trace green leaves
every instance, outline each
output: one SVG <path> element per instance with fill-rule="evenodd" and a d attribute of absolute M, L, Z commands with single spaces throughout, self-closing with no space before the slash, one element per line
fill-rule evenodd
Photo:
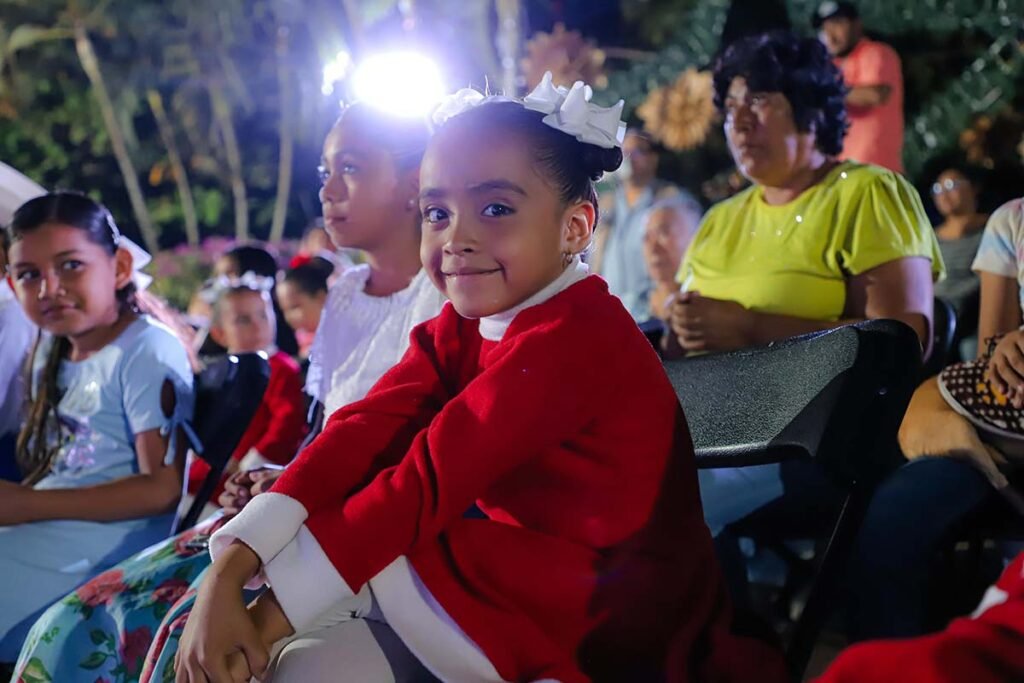
<path fill-rule="evenodd" d="M 60 632 L 61 631 L 60 627 L 55 626 L 41 636 L 40 639 L 47 644 L 51 644 Z"/>
<path fill-rule="evenodd" d="M 46 41 L 68 39 L 72 37 L 72 33 L 69 29 L 57 27 L 52 28 L 28 24 L 23 24 L 14 28 L 9 35 L 4 46 L 4 52 L 10 54 L 34 46 L 39 43 Z"/>
<path fill-rule="evenodd" d="M 94 670 L 102 666 L 107 659 L 109 655 L 99 651 L 95 651 L 79 663 L 79 667 L 89 670 Z"/>
<path fill-rule="evenodd" d="M 295 110 L 313 114 L 290 124 L 296 137 L 305 147 L 295 153 L 294 165 L 315 166 L 323 133 L 337 112 L 337 104 L 323 97 L 319 89 L 320 56 L 340 47 L 316 45 L 314 37 L 331 34 L 319 26 L 336 0 L 317 2 L 318 12 L 296 9 L 294 2 L 279 0 L 222 0 L 214 4 L 195 0 L 147 0 L 77 3 L 72 0 L 0 0 L 0 157 L 45 186 L 75 188 L 95 194 L 109 206 L 122 228 L 136 238 L 132 216 L 139 216 L 140 203 L 129 205 L 125 174 L 138 177 L 144 200 L 142 205 L 169 246 L 182 237 L 189 194 L 196 205 L 187 214 L 208 233 L 225 233 L 238 209 L 244 210 L 254 238 L 267 237 L 277 194 L 280 105 L 277 55 L 273 38 L 284 21 L 295 42 L 286 64 L 296 78 L 309 79 L 313 85 L 294 90 Z M 93 46 L 114 114 L 104 123 L 93 89 L 76 53 L 71 21 L 84 27 Z M 316 207 L 312 170 L 295 174 L 295 197 L 286 215 L 294 232 L 307 222 L 301 207 Z M 167 103 L 165 137 L 160 131 L 146 97 L 152 89 Z M 125 150 L 119 166 L 112 156 L 110 121 L 123 137 Z M 210 89 L 219 82 L 223 100 L 220 120 L 212 117 Z M 239 140 L 240 160 L 225 155 L 225 129 Z M 170 169 L 156 186 L 146 183 L 151 169 L 158 164 Z M 249 206 L 231 202 L 243 187 Z M 171 146 L 184 165 L 170 166 Z"/>
<path fill-rule="evenodd" d="M 634 64 L 628 68 L 609 74 L 609 84 L 606 89 L 595 94 L 595 100 L 600 100 L 602 104 L 612 104 L 620 98 L 625 100 L 624 116 L 628 117 L 636 106 L 644 100 L 649 92 L 674 80 L 681 72 L 690 67 L 703 68 L 709 63 L 718 48 L 721 35 L 732 0 L 697 0 L 692 9 L 686 13 L 686 19 L 675 24 L 676 28 L 667 39 L 667 43 L 654 59 Z M 670 35 L 666 30 L 659 35 Z"/>
<path fill-rule="evenodd" d="M 52 683 L 53 679 L 39 658 L 33 657 L 30 660 L 23 671 L 22 671 L 18 680 L 27 683 Z"/>
<path fill-rule="evenodd" d="M 922 171 L 927 160 L 955 143 L 958 135 L 976 114 L 991 112 L 1011 101 L 1024 70 L 1024 58 L 1016 33 L 1020 17 L 1024 15 L 1024 0 L 920 0 L 895 4 L 892 0 L 861 0 L 857 4 L 867 30 L 897 44 L 909 37 L 908 43 L 928 55 L 928 45 L 915 44 L 913 37 L 927 36 L 932 42 L 931 58 L 915 60 L 910 71 L 907 57 L 914 57 L 913 50 L 903 56 L 911 78 L 907 85 L 924 82 L 921 69 L 934 81 L 920 93 L 907 92 L 908 115 L 904 152 L 907 174 L 912 178 Z M 670 3 L 666 0 L 634 0 L 624 3 L 624 15 L 635 20 L 641 32 L 661 47 L 656 57 L 609 74 L 609 87 L 594 96 L 605 105 L 625 98 L 627 116 L 656 88 L 667 84 L 686 68 L 707 66 L 718 48 L 731 0 L 694 0 L 684 3 Z M 810 35 L 813 30 L 809 20 L 821 0 L 786 0 L 787 13 L 794 30 Z M 951 67 L 941 43 L 947 40 L 969 55 L 963 72 L 947 73 Z M 977 55 L 970 54 L 972 44 L 982 45 Z"/>

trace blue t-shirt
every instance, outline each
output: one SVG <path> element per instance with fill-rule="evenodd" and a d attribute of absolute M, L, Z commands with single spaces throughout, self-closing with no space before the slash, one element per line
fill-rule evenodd
<path fill-rule="evenodd" d="M 146 316 L 141 316 L 124 330 L 118 338 L 88 358 L 79 362 L 63 361 L 58 374 L 58 386 L 63 393 L 58 406 L 58 417 L 52 419 L 47 431 L 52 446 L 60 448 L 50 474 L 36 484 L 37 489 L 73 488 L 104 483 L 138 473 L 135 445 L 135 435 L 154 429 L 166 429 L 176 422 L 192 418 L 193 404 L 192 375 L 186 351 L 180 339 L 166 327 Z M 33 396 L 38 386 L 53 338 L 45 338 L 33 359 Z M 175 390 L 175 411 L 169 418 L 161 407 L 161 396 L 165 380 L 170 380 Z M 56 419 L 60 420 L 61 430 L 56 429 Z"/>

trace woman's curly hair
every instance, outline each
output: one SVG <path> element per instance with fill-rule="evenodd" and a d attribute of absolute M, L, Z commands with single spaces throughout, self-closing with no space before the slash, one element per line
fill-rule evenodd
<path fill-rule="evenodd" d="M 838 154 L 842 149 L 844 137 L 849 126 L 845 105 L 846 88 L 841 72 L 833 63 L 824 46 L 816 39 L 802 37 L 790 31 L 775 31 L 741 39 L 730 45 L 718 59 L 714 67 L 714 97 L 716 106 L 721 112 L 730 85 L 735 78 L 742 77 L 753 92 L 781 92 L 790 103 L 796 128 L 802 132 L 815 132 L 817 148 L 828 155 Z"/>

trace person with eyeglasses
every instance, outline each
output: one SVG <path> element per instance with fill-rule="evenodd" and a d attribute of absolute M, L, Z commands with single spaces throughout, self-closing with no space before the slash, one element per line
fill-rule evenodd
<path fill-rule="evenodd" d="M 953 304 L 958 320 L 958 339 L 970 339 L 961 353 L 962 358 L 971 358 L 974 354 L 973 348 L 976 344 L 973 335 L 977 328 L 978 301 L 980 284 L 978 276 L 971 268 L 978 250 L 988 215 L 979 209 L 979 197 L 982 190 L 982 174 L 980 170 L 964 165 L 954 164 L 942 171 L 931 186 L 931 197 L 942 220 L 935 228 L 940 250 L 947 270 L 947 278 L 935 284 L 935 295 Z"/>

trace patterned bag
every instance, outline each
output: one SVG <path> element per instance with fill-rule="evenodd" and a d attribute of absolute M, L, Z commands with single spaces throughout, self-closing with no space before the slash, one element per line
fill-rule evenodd
<path fill-rule="evenodd" d="M 994 388 L 989 380 L 988 368 L 990 360 L 1001 337 L 986 339 L 987 349 L 982 358 L 949 366 L 940 373 L 938 380 L 940 392 L 950 406 L 974 425 L 982 439 L 994 446 L 1006 457 L 1015 460 L 1024 459 L 1024 410 L 1016 409 L 1008 399 Z"/>

